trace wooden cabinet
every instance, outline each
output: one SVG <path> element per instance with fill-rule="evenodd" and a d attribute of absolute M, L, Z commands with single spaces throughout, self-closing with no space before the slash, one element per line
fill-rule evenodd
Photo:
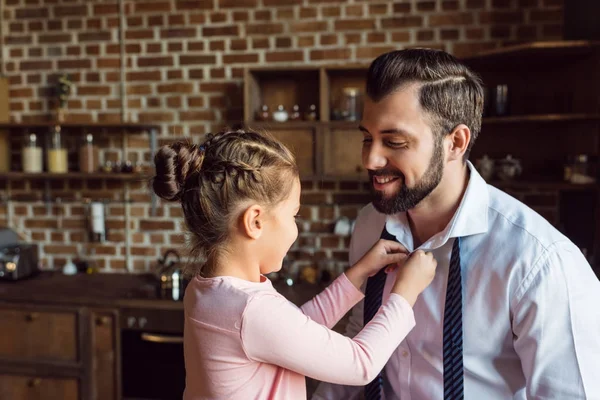
<path fill-rule="evenodd" d="M 362 164 L 362 144 L 363 136 L 358 129 L 332 129 L 325 139 L 325 152 L 327 156 L 325 160 L 324 171 L 327 176 L 366 177 L 366 171 Z"/>
<path fill-rule="evenodd" d="M 117 361 L 118 357 L 117 338 L 117 318 L 116 313 L 108 311 L 93 311 L 91 315 L 92 351 L 92 400 L 113 400 L 119 398 Z"/>
<path fill-rule="evenodd" d="M 40 376 L 32 376 L 16 375 L 0 374 L 0 399 L 5 400 L 46 400 L 50 399 L 71 400 L 75 400 L 79 399 L 79 385 L 77 379 L 69 378 L 65 379 L 61 378 L 52 378 Z"/>
<path fill-rule="evenodd" d="M 0 400 L 56 399 L 65 400 L 120 400 L 119 370 L 118 311 L 112 310 L 65 307 L 47 307 L 31 304 L 0 304 L 0 317 L 2 333 L 0 344 Z"/>
<path fill-rule="evenodd" d="M 301 176 L 311 176 L 315 174 L 315 129 L 277 130 L 276 128 L 270 132 L 272 135 L 283 143 L 294 153 Z"/>
<path fill-rule="evenodd" d="M 77 315 L 72 312 L 48 312 L 31 310 L 25 311 L 14 309 L 0 309 L 0 321 L 2 321 L 3 340 L 0 341 L 0 357 L 18 360 L 28 360 L 32 359 L 50 361 L 76 361 L 78 358 L 76 332 Z"/>

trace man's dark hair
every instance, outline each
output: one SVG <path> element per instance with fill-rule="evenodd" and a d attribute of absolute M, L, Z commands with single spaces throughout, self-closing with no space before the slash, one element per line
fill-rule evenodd
<path fill-rule="evenodd" d="M 421 107 L 430 115 L 434 133 L 441 137 L 452 132 L 454 128 L 460 124 L 466 125 L 471 130 L 471 139 L 464 156 L 466 160 L 481 129 L 481 122 L 484 100 L 484 95 L 481 79 L 453 56 L 441 50 L 415 48 L 390 52 L 380 56 L 373 61 L 368 71 L 366 87 L 367 94 L 372 101 L 377 102 L 390 94 L 402 89 L 411 84 L 419 84 L 419 99 Z"/>

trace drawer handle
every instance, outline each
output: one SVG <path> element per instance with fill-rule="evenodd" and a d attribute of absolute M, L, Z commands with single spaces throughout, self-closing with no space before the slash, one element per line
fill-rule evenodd
<path fill-rule="evenodd" d="M 28 387 L 32 388 L 37 387 L 39 387 L 41 384 L 41 379 L 39 378 L 33 378 L 35 379 L 30 379 L 28 382 Z"/>
<path fill-rule="evenodd" d="M 96 325 L 99 326 L 105 326 L 109 325 L 110 321 L 110 317 L 106 316 L 102 316 L 104 317 L 100 317 L 96 318 Z"/>
<path fill-rule="evenodd" d="M 142 333 L 141 338 L 144 341 L 156 343 L 183 343 L 183 337 L 181 336 L 170 336 L 154 334 L 146 333 Z"/>
<path fill-rule="evenodd" d="M 38 319 L 39 315 L 39 313 L 33 312 L 32 313 L 28 313 L 26 316 L 26 321 L 31 322 Z"/>

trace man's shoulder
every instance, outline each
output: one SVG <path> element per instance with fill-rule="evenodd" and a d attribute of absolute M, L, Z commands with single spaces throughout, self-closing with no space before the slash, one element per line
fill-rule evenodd
<path fill-rule="evenodd" d="M 488 212 L 489 221 L 488 232 L 495 232 L 504 236 L 515 239 L 519 238 L 522 244 L 530 244 L 534 242 L 544 248 L 546 248 L 559 241 L 570 241 L 544 217 L 536 211 L 511 195 L 492 186 L 488 186 L 489 190 L 489 197 Z"/>
<path fill-rule="evenodd" d="M 354 234 L 369 234 L 370 232 L 377 233 L 377 238 L 383 227 L 386 220 L 386 216 L 375 209 L 375 208 L 371 202 L 361 209 L 358 213 L 356 220 Z"/>

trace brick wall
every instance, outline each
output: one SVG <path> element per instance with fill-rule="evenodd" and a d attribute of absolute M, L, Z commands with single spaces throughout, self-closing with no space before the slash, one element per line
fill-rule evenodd
<path fill-rule="evenodd" d="M 103 0 L 3 0 L 2 28 L 4 35 L 2 69 L 10 79 L 11 116 L 14 121 L 47 120 L 51 107 L 47 90 L 58 72 L 70 72 L 77 87 L 68 105 L 70 121 L 114 121 L 149 122 L 162 124 L 161 144 L 180 136 L 192 136 L 214 130 L 223 122 L 242 118 L 241 77 L 245 66 L 343 63 L 349 61 L 370 61 L 380 53 L 401 47 L 422 46 L 442 48 L 459 56 L 520 41 L 561 39 L 562 31 L 562 0 L 450 0 L 438 1 L 284 0 L 140 0 L 119 2 Z M 73 243 L 84 238 L 82 198 L 110 198 L 108 218 L 109 242 L 93 246 L 99 265 L 107 270 L 125 269 L 124 254 L 130 249 L 132 270 L 146 271 L 166 248 L 183 244 L 182 227 L 178 206 L 160 204 L 158 217 L 151 217 L 147 192 L 144 184 L 131 184 L 132 204 L 123 204 L 123 183 L 75 180 L 67 182 L 53 182 L 52 191 L 60 195 L 61 203 L 47 206 L 40 200 L 43 182 L 0 183 L 3 193 L 20 200 L 0 203 L 0 222 L 9 222 L 27 238 L 39 242 L 48 267 L 60 267 L 72 253 L 89 254 L 89 246 Z M 348 239 L 332 235 L 334 220 L 345 215 L 352 218 L 367 199 L 362 183 L 305 182 L 300 238 L 290 256 L 309 264 L 328 256 L 344 264 Z M 126 155 L 112 149 L 119 148 L 121 138 L 108 134 L 99 138 L 109 159 L 150 160 L 147 136 L 128 137 Z M 537 198 L 551 218 L 556 214 L 556 203 L 543 196 Z M 130 247 L 125 245 L 126 223 L 130 224 Z M 119 39 L 124 37 L 123 57 Z"/>

